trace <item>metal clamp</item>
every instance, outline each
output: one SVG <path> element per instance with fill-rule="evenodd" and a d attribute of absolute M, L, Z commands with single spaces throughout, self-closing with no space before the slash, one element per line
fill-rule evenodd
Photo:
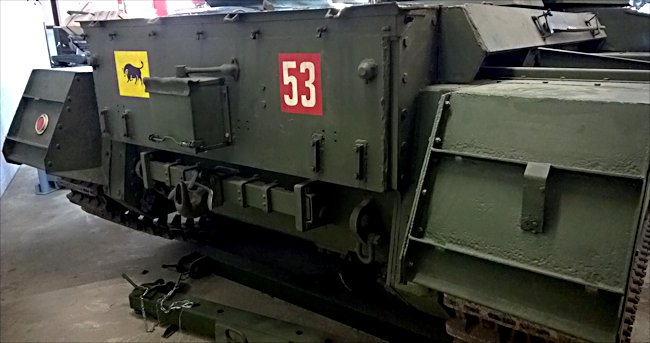
<path fill-rule="evenodd" d="M 318 38 L 322 38 L 323 34 L 328 31 L 326 26 L 322 26 L 317 28 L 317 33 L 316 37 Z"/>
<path fill-rule="evenodd" d="M 600 29 L 605 27 L 600 25 L 600 21 L 598 19 L 598 15 L 597 13 L 593 15 L 589 20 L 585 21 L 585 23 L 587 26 L 588 27 L 593 27 L 591 22 L 595 20 L 595 29 L 591 31 L 591 32 L 594 37 L 600 34 L 601 33 Z"/>
<path fill-rule="evenodd" d="M 261 187 L 262 192 L 262 202 L 263 210 L 267 213 L 268 213 L 272 212 L 271 199 L 271 189 L 279 185 L 278 184 L 277 182 L 272 182 Z"/>
<path fill-rule="evenodd" d="M 543 163 L 529 162 L 526 167 L 524 175 L 521 221 L 521 230 L 528 231 L 535 233 L 542 233 L 543 231 L 546 185 L 551 166 L 549 163 Z"/>
<path fill-rule="evenodd" d="M 554 32 L 550 25 L 548 21 L 548 17 L 553 16 L 553 14 L 550 9 L 538 16 L 533 16 L 532 18 L 538 29 L 542 35 L 542 38 L 546 38 L 554 34 Z M 543 23 L 542 21 L 543 18 Z"/>
<path fill-rule="evenodd" d="M 248 207 L 246 199 L 245 185 L 251 182 L 259 180 L 259 176 L 253 176 L 253 177 L 246 179 L 236 181 L 232 181 L 232 183 L 238 187 L 237 191 L 238 195 L 238 202 L 241 207 Z"/>
<path fill-rule="evenodd" d="M 296 197 L 296 202 L 295 223 L 297 231 L 302 232 L 308 231 L 321 225 L 323 214 L 322 207 L 319 203 L 319 197 L 313 192 L 313 188 L 317 185 L 317 181 L 308 181 L 294 185 L 294 193 Z"/>

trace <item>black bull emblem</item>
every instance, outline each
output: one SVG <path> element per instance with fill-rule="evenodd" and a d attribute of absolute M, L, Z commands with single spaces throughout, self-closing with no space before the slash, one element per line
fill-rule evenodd
<path fill-rule="evenodd" d="M 136 85 L 139 81 L 141 85 L 143 83 L 141 71 L 141 70 L 144 66 L 144 64 L 141 60 L 141 67 L 137 67 L 131 64 L 130 63 L 125 65 L 123 69 L 124 74 L 127 78 L 127 82 L 131 82 L 129 81 L 134 80 Z"/>

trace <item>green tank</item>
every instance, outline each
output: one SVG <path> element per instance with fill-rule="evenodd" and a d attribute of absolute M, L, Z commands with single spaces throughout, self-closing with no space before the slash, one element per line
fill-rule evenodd
<path fill-rule="evenodd" d="M 360 318 L 374 318 L 386 324 L 368 330 L 381 336 L 395 326 L 438 341 L 497 342 L 502 341 L 629 342 L 650 251 L 648 220 L 650 145 L 650 16 L 623 7 L 628 1 L 511 1 L 482 4 L 478 1 L 413 1 L 281 11 L 240 11 L 125 20 L 88 21 L 81 24 L 90 49 L 92 72 L 34 69 L 2 149 L 7 161 L 27 164 L 61 177 L 71 201 L 93 215 L 155 235 L 204 243 L 227 276 L 362 328 Z"/>

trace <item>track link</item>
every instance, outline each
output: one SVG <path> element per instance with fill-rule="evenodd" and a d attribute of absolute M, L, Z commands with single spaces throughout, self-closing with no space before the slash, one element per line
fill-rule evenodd
<path fill-rule="evenodd" d="M 638 237 L 632 265 L 629 278 L 625 304 L 621 326 L 619 333 L 619 342 L 624 343 L 631 343 L 631 338 L 641 293 L 647 271 L 650 254 L 650 211 L 648 211 Z"/>
<path fill-rule="evenodd" d="M 211 240 L 214 234 L 214 225 L 208 217 L 203 217 L 196 219 L 182 217 L 176 214 L 169 217 L 162 217 L 154 218 L 127 208 L 113 200 L 105 196 L 100 186 L 85 183 L 79 185 L 79 189 L 71 188 L 71 192 L 67 196 L 71 202 L 78 205 L 86 212 L 115 223 L 124 226 L 153 235 L 171 239 L 201 243 Z"/>

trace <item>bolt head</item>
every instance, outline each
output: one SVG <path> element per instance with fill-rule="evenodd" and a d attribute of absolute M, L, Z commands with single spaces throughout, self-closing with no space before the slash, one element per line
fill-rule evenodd
<path fill-rule="evenodd" d="M 369 81 L 375 78 L 377 74 L 377 71 L 378 67 L 376 62 L 372 59 L 366 59 L 362 61 L 361 61 L 357 69 L 359 77 L 367 81 Z"/>

